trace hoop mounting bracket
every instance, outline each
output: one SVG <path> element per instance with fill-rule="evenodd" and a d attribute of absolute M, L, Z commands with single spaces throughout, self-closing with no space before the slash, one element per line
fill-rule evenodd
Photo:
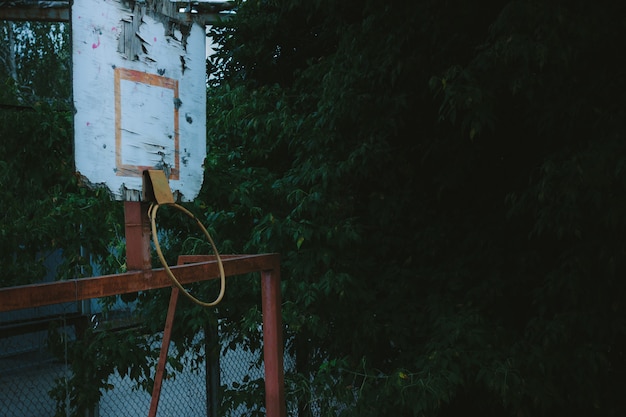
<path fill-rule="evenodd" d="M 174 198 L 164 171 L 160 170 L 145 170 L 143 173 L 142 201 L 156 202 L 158 204 L 174 204 L 175 202 Z"/>

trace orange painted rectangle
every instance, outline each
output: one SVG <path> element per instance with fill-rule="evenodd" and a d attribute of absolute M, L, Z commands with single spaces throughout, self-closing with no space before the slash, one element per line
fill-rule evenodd
<path fill-rule="evenodd" d="M 129 144 L 122 143 L 122 120 L 123 114 L 122 105 L 121 82 L 125 80 L 147 85 L 169 89 L 173 90 L 174 100 L 179 100 L 178 80 L 173 79 L 154 74 L 123 68 L 116 67 L 114 71 L 115 120 L 115 141 L 116 163 L 116 175 L 121 176 L 138 177 L 142 176 L 143 171 L 151 169 L 161 169 L 161 167 L 151 166 L 132 165 L 123 163 L 123 157 L 124 147 Z M 179 115 L 178 106 L 172 103 L 174 126 L 174 164 L 169 175 L 169 179 L 177 180 L 180 178 L 179 133 Z M 131 117 L 127 112 L 123 117 Z"/>

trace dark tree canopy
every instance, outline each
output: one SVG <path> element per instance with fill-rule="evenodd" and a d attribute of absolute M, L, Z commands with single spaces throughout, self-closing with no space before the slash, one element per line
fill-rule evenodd
<path fill-rule="evenodd" d="M 619 390 L 624 361 L 623 231 L 625 139 L 624 110 L 626 76 L 615 54 L 625 46 L 623 6 L 611 3 L 514 1 L 503 4 L 496 2 L 425 1 L 409 2 L 248 1 L 242 5 L 230 30 L 218 31 L 224 49 L 216 62 L 218 79 L 209 91 L 210 162 L 207 166 L 207 205 L 216 211 L 221 235 L 241 238 L 250 229 L 250 236 L 232 244 L 243 251 L 274 250 L 282 252 L 285 271 L 285 314 L 300 372 L 314 377 L 313 397 L 330 409 L 342 399 L 351 404 L 344 412 L 353 415 L 456 415 L 462 411 L 493 415 L 617 415 L 625 409 Z"/>

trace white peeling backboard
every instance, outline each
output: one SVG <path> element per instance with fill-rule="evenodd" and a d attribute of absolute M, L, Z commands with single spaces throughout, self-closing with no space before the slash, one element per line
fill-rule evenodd
<path fill-rule="evenodd" d="M 180 26 L 164 16 L 146 12 L 146 3 L 117 0 L 74 0 L 72 5 L 73 89 L 75 111 L 74 136 L 76 169 L 90 184 L 105 184 L 117 200 L 138 200 L 141 192 L 143 171 L 147 169 L 161 169 L 166 172 L 172 192 L 181 194 L 182 200 L 191 201 L 197 196 L 203 180 L 203 165 L 206 154 L 206 113 L 205 28 L 196 23 Z M 135 4 L 133 11 L 128 5 Z"/>

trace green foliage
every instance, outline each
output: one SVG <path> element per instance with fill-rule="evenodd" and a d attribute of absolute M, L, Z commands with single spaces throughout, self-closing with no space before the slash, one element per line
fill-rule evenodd
<path fill-rule="evenodd" d="M 69 343 L 63 338 L 69 337 L 64 333 L 57 332 L 51 333 L 48 344 L 51 350 L 61 358 L 66 357 L 72 358 L 72 375 L 57 379 L 55 386 L 50 392 L 51 397 L 56 400 L 57 410 L 55 416 L 65 416 L 68 410 L 72 410 L 73 415 L 83 415 L 95 406 L 104 392 L 115 388 L 109 381 L 109 376 L 117 372 L 122 378 L 127 376 L 137 383 L 136 389 L 142 388 L 146 390 L 151 390 L 154 382 L 151 376 L 158 358 L 158 351 L 152 348 L 154 344 L 152 338 L 137 332 L 137 329 L 110 331 L 94 331 L 89 328 L 80 340 Z M 171 362 L 176 366 L 181 366 L 175 362 Z"/>
<path fill-rule="evenodd" d="M 0 27 L 0 81 L 4 85 L 0 90 L 0 197 L 3 209 L 0 215 L 0 264 L 2 271 L 0 286 L 22 285 L 41 282 L 45 279 L 72 279 L 94 275 L 93 266 L 97 265 L 101 273 L 116 272 L 124 268 L 119 258 L 121 214 L 121 206 L 112 201 L 105 189 L 87 189 L 74 172 L 68 29 L 61 24 L 1 22 Z M 51 350 L 61 358 L 71 357 L 75 372 L 70 378 L 59 380 L 50 394 L 57 402 L 59 415 L 65 415 L 65 400 L 75 412 L 91 409 L 107 385 L 109 373 L 117 369 L 119 373 L 130 372 L 138 378 L 147 374 L 137 357 L 145 358 L 145 352 L 139 348 L 141 340 L 130 334 L 120 344 L 119 335 L 101 333 L 95 334 L 88 331 L 84 339 L 74 345 L 66 340 L 67 335 L 52 331 L 49 343 Z M 56 270 L 49 271 L 46 262 L 48 256 L 56 256 L 60 253 L 63 260 Z"/>
<path fill-rule="evenodd" d="M 0 246 L 0 263 L 3 272 L 0 285 L 5 286 L 40 282 L 46 274 L 44 266 L 45 258 L 56 251 L 63 250 L 63 261 L 55 275 L 59 279 L 74 278 L 91 274 L 90 254 L 94 261 L 103 263 L 112 255 L 109 251 L 110 244 L 119 238 L 120 208 L 112 203 L 106 190 L 86 190 L 74 174 L 72 138 L 72 116 L 70 104 L 68 33 L 64 25 L 3 22 L 0 26 L 0 34 L 13 40 L 3 44 L 2 56 L 4 65 L 0 65 L 0 79 L 6 87 L 0 90 L 0 161 L 0 199 L 3 203 Z M 13 50 L 3 49 L 13 45 Z"/>
<path fill-rule="evenodd" d="M 425 1 L 407 2 L 246 1 L 229 27 L 214 31 L 223 47 L 213 63 L 216 77 L 209 91 L 209 153 L 202 204 L 215 228 L 234 251 L 276 251 L 282 253 L 284 312 L 289 352 L 297 358 L 296 372 L 287 383 L 300 415 L 307 415 L 315 403 L 321 415 L 456 415 L 461 412 L 488 415 L 619 415 L 625 407 L 617 392 L 626 330 L 623 314 L 624 286 L 616 279 L 623 272 L 624 224 L 619 214 L 624 206 L 624 75 L 613 56 L 624 43 L 622 5 L 526 1 L 466 3 Z M 243 295 L 220 309 L 235 317 L 244 315 Z"/>

